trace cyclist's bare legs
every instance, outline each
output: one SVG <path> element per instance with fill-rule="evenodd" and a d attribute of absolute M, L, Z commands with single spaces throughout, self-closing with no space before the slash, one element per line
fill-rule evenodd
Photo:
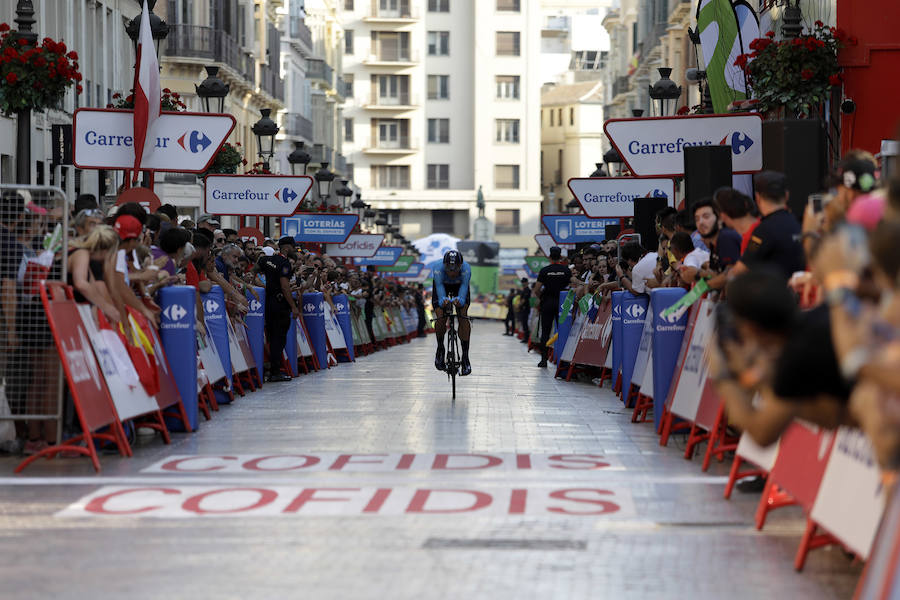
<path fill-rule="evenodd" d="M 434 307 L 435 315 L 434 327 L 437 341 L 437 345 L 435 361 L 435 367 L 439 370 L 444 370 L 445 366 L 444 356 L 445 352 L 444 345 L 444 339 L 447 327 L 447 320 L 444 315 L 444 310 L 439 307 Z"/>
<path fill-rule="evenodd" d="M 461 306 L 457 310 L 460 317 L 458 328 L 459 332 L 458 334 L 462 351 L 462 364 L 461 375 L 467 375 L 471 373 L 471 367 L 469 359 L 469 351 L 471 328 L 471 322 L 467 317 L 467 306 Z"/>

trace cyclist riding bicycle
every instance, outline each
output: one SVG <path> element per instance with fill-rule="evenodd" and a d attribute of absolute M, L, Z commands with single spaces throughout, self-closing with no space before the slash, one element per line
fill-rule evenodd
<path fill-rule="evenodd" d="M 446 368 L 445 359 L 444 338 L 447 328 L 445 312 L 451 302 L 457 307 L 457 314 L 460 318 L 458 326 L 458 336 L 461 343 L 462 353 L 460 376 L 465 376 L 471 374 L 471 367 L 469 359 L 470 322 L 466 317 L 470 299 L 469 294 L 469 284 L 471 276 L 471 268 L 463 259 L 461 254 L 455 250 L 450 250 L 443 256 L 443 265 L 435 270 L 433 275 L 434 283 L 432 302 L 436 316 L 435 323 L 435 330 L 438 343 L 434 367 L 442 371 Z"/>

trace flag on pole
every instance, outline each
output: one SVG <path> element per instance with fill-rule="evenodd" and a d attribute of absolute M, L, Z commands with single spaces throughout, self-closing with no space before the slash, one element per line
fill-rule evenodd
<path fill-rule="evenodd" d="M 151 134 L 154 121 L 159 117 L 161 97 L 159 66 L 151 30 L 148 3 L 144 0 L 142 10 L 137 50 L 137 67 L 135 71 L 133 129 L 135 157 L 133 183 L 137 182 L 142 161 L 144 154 L 152 152 L 155 138 Z"/>
<path fill-rule="evenodd" d="M 734 71 L 734 49 L 736 44 L 740 48 L 737 18 L 731 0 L 699 0 L 696 16 L 698 32 L 701 40 L 701 52 L 706 67 L 707 81 L 715 113 L 726 113 L 730 102 L 746 99 L 746 93 L 731 86 L 736 79 Z"/>

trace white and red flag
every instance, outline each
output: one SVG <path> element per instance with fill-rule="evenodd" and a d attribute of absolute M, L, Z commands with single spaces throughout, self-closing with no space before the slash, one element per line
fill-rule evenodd
<path fill-rule="evenodd" d="M 159 66 L 151 31 L 148 3 L 144 0 L 143 4 L 137 50 L 137 67 L 135 71 L 134 98 L 134 121 L 133 126 L 135 158 L 133 177 L 136 184 L 144 152 L 151 153 L 154 145 L 154 136 L 150 135 L 154 121 L 159 117 L 161 98 Z"/>

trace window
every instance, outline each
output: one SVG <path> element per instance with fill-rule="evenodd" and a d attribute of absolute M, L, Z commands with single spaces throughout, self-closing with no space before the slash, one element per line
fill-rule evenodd
<path fill-rule="evenodd" d="M 449 143 L 449 119 L 444 118 L 442 119 L 428 119 L 428 143 Z"/>
<path fill-rule="evenodd" d="M 570 106 L 569 111 L 569 124 L 570 126 L 574 126 L 574 108 Z"/>
<path fill-rule="evenodd" d="M 354 54 L 354 34 L 353 30 L 344 30 L 345 44 L 345 54 L 351 55 Z"/>
<path fill-rule="evenodd" d="M 495 232 L 498 234 L 520 234 L 520 213 L 519 209 L 497 209 L 495 215 Z"/>
<path fill-rule="evenodd" d="M 377 141 L 374 147 L 381 148 L 408 148 L 410 143 L 409 136 L 409 121 L 406 119 L 372 119 L 373 136 Z"/>
<path fill-rule="evenodd" d="M 451 210 L 432 210 L 432 233 L 455 234 L 454 221 L 455 211 Z"/>
<path fill-rule="evenodd" d="M 553 109 L 551 109 L 547 112 L 549 112 L 549 125 L 551 128 L 554 124 L 554 113 Z"/>
<path fill-rule="evenodd" d="M 354 74 L 350 73 L 346 73 L 342 75 L 342 77 L 346 85 L 346 89 L 344 93 L 346 98 L 352 97 L 354 94 L 353 90 L 354 80 Z"/>
<path fill-rule="evenodd" d="M 563 127 L 562 107 L 557 110 L 557 125 L 561 127 L 562 125 Z"/>
<path fill-rule="evenodd" d="M 428 56 L 449 56 L 449 32 L 445 31 L 429 31 L 427 35 L 428 45 Z"/>
<path fill-rule="evenodd" d="M 377 97 L 377 105 L 410 105 L 409 90 L 409 75 L 372 75 L 373 96 Z"/>
<path fill-rule="evenodd" d="M 496 32 L 496 54 L 499 56 L 520 56 L 520 32 Z"/>
<path fill-rule="evenodd" d="M 344 0 L 344 10 L 350 11 L 354 10 L 354 0 Z"/>
<path fill-rule="evenodd" d="M 496 119 L 496 136 L 495 141 L 498 143 L 511 143 L 515 144 L 519 143 L 519 119 Z"/>
<path fill-rule="evenodd" d="M 499 99 L 519 99 L 520 95 L 520 76 L 496 76 L 496 97 Z"/>
<path fill-rule="evenodd" d="M 503 11 L 520 12 L 520 0 L 497 0 L 497 11 Z"/>
<path fill-rule="evenodd" d="M 427 189 L 449 189 L 449 165 L 445 164 L 429 164 L 427 167 Z"/>
<path fill-rule="evenodd" d="M 354 142 L 354 131 L 353 126 L 354 122 L 352 118 L 344 118 L 344 141 L 349 142 Z"/>
<path fill-rule="evenodd" d="M 385 32 L 371 31 L 372 49 L 378 60 L 390 62 L 408 61 L 410 58 L 409 45 L 409 32 Z"/>
<path fill-rule="evenodd" d="M 495 189 L 519 189 L 519 165 L 494 165 L 494 185 Z"/>
<path fill-rule="evenodd" d="M 449 98 L 449 75 L 428 75 L 428 100 L 439 99 L 445 100 Z"/>
<path fill-rule="evenodd" d="M 428 12 L 449 12 L 449 0 L 428 0 Z"/>
<path fill-rule="evenodd" d="M 372 175 L 371 179 L 375 188 L 384 189 L 408 189 L 410 185 L 409 182 L 409 166 L 387 166 L 372 166 Z"/>

